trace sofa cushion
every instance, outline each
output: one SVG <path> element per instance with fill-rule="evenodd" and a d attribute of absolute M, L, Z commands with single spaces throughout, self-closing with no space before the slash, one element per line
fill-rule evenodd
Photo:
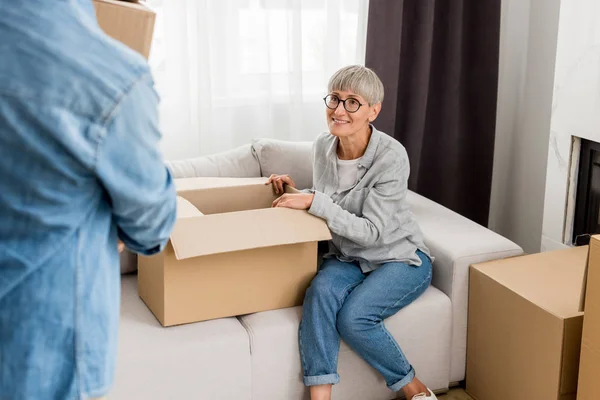
<path fill-rule="evenodd" d="M 167 166 L 170 170 L 174 178 L 203 177 L 260 177 L 260 169 L 258 161 L 253 154 L 251 145 L 248 144 L 231 150 L 202 157 L 166 162 Z"/>
<path fill-rule="evenodd" d="M 138 296 L 136 275 L 127 275 L 122 277 L 122 295 L 117 366 L 114 386 L 109 395 L 110 400 L 125 400 L 138 399 L 153 400 L 176 399 L 217 399 L 250 400 L 250 354 L 248 334 L 236 318 L 227 318 L 165 328 L 160 325 L 153 315 Z"/>
<path fill-rule="evenodd" d="M 281 175 L 286 174 L 290 175 L 296 184 L 297 189 L 308 189 L 312 188 L 312 142 L 293 142 L 262 138 L 253 140 L 252 146 L 254 153 L 260 164 L 261 176 L 268 177 L 273 174 Z"/>
<path fill-rule="evenodd" d="M 304 400 L 308 392 L 302 382 L 302 372 L 298 346 L 298 328 L 301 317 L 301 307 L 283 309 L 242 316 L 240 320 L 249 333 L 252 356 L 252 399 L 271 399 Z M 414 302 L 385 321 L 385 325 L 398 342 L 416 371 L 419 378 L 433 390 L 447 389 L 449 382 L 451 315 L 451 306 L 449 298 L 435 287 L 431 287 Z M 342 342 L 340 349 L 338 368 L 340 383 L 334 386 L 333 399 L 354 399 L 387 400 L 395 398 L 396 394 L 387 388 L 383 377 Z"/>

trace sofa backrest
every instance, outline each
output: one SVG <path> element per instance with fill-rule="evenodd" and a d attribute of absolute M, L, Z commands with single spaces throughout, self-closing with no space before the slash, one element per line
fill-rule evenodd
<path fill-rule="evenodd" d="M 268 177 L 272 174 L 289 174 L 294 181 L 298 189 L 307 189 L 312 188 L 312 146 L 313 142 L 294 142 L 260 138 L 262 139 L 254 139 L 252 145 L 253 152 L 260 165 L 261 176 Z"/>
<path fill-rule="evenodd" d="M 166 162 L 167 167 L 169 168 L 174 178 L 207 177 L 260 177 L 260 166 L 252 151 L 252 145 L 248 144 L 231 150 L 207 156 Z"/>
<path fill-rule="evenodd" d="M 174 178 L 203 177 L 268 177 L 272 174 L 289 174 L 295 182 L 298 189 L 312 188 L 312 142 L 291 142 L 272 139 L 260 138 L 253 140 L 252 144 L 245 145 L 231 150 L 207 156 L 166 162 Z"/>

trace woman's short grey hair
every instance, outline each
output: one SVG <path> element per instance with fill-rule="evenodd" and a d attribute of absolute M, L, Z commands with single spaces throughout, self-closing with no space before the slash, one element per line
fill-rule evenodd
<path fill-rule="evenodd" d="M 377 104 L 382 102 L 384 98 L 384 88 L 382 82 L 374 71 L 366 67 L 358 65 L 350 65 L 342 68 L 333 74 L 328 83 L 328 91 L 351 91 L 361 96 L 371 105 Z"/>

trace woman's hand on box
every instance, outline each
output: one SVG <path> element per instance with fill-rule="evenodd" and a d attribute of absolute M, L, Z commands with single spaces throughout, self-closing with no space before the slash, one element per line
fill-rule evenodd
<path fill-rule="evenodd" d="M 279 197 L 272 203 L 272 207 L 282 207 L 301 210 L 306 210 L 310 208 L 312 204 L 314 198 L 314 194 L 296 193 L 286 193 Z"/>
<path fill-rule="evenodd" d="M 120 253 L 122 253 L 124 251 L 125 247 L 124 243 L 120 240 L 118 240 L 118 244 L 117 245 L 119 254 Z"/>
<path fill-rule="evenodd" d="M 287 175 L 280 175 L 272 174 L 268 180 L 265 184 L 267 185 L 272 184 L 276 194 L 284 194 L 284 184 L 290 186 L 294 188 L 296 187 L 294 182 L 290 176 L 286 174 Z"/>

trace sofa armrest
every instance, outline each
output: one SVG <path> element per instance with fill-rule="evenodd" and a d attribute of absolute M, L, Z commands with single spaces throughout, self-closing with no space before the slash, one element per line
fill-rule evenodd
<path fill-rule="evenodd" d="M 451 298 L 453 315 L 450 381 L 457 382 L 465 379 L 468 293 L 469 265 L 492 260 L 521 255 L 523 251 L 519 246 L 498 234 L 426 198 L 415 193 L 409 191 L 408 200 L 411 210 L 415 216 L 424 234 L 425 242 L 435 259 L 433 266 L 433 277 L 432 284 Z"/>

